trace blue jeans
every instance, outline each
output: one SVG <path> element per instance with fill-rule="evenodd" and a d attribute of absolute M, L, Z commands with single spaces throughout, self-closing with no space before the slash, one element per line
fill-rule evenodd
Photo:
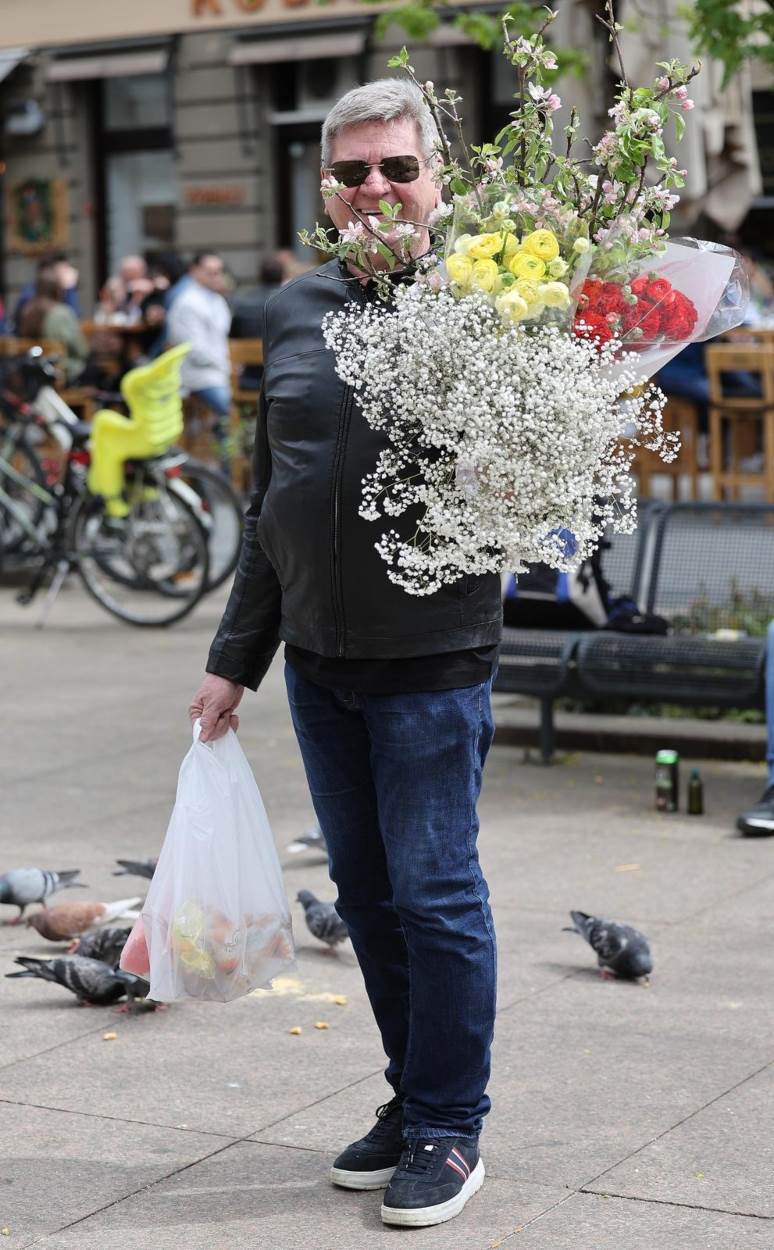
<path fill-rule="evenodd" d="M 767 729 L 767 752 L 766 759 L 769 777 L 769 785 L 774 785 L 774 620 L 768 625 L 765 667 L 765 710 Z"/>
<path fill-rule="evenodd" d="M 493 729 L 490 705 L 491 681 L 469 688 L 398 695 L 366 695 L 316 686 L 286 664 L 287 695 L 313 801 L 328 849 L 331 877 L 338 889 L 337 910 L 347 925 L 388 1060 L 386 1080 L 404 1096 L 404 1137 L 477 1136 L 491 1104 L 486 1094 L 495 1015 L 496 947 L 488 890 L 478 862 L 476 806 Z"/>

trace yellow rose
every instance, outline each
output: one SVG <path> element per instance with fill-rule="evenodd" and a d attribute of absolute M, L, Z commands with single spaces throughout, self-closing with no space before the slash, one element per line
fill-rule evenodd
<path fill-rule="evenodd" d="M 558 256 L 560 250 L 558 240 L 552 231 L 545 229 L 538 229 L 525 236 L 522 242 L 523 249 L 547 263 Z"/>
<path fill-rule="evenodd" d="M 507 266 L 512 258 L 519 251 L 519 242 L 517 237 L 511 233 L 507 233 L 504 238 L 503 253 L 503 263 Z"/>
<path fill-rule="evenodd" d="M 497 311 L 504 320 L 514 322 L 522 321 L 528 312 L 528 306 L 526 302 L 517 292 L 514 287 L 498 296 L 495 302 Z"/>
<path fill-rule="evenodd" d="M 502 239 L 501 233 L 492 233 L 482 234 L 473 238 L 467 249 L 467 253 L 476 260 L 490 259 L 500 250 Z"/>
<path fill-rule="evenodd" d="M 547 307 L 565 309 L 570 306 L 570 294 L 568 286 L 561 282 L 549 282 L 541 285 L 539 295 Z"/>
<path fill-rule="evenodd" d="M 477 259 L 472 266 L 471 282 L 473 286 L 488 293 L 493 292 L 499 278 L 499 271 L 496 262 L 490 259 Z"/>
<path fill-rule="evenodd" d="M 534 304 L 528 306 L 528 310 L 524 320 L 535 321 L 541 317 L 545 309 L 545 305 L 542 301 L 538 301 Z"/>
<path fill-rule="evenodd" d="M 540 280 L 545 274 L 545 265 L 543 261 L 534 255 L 520 250 L 514 255 L 508 266 L 512 274 L 518 278 L 523 278 L 535 281 Z"/>
<path fill-rule="evenodd" d="M 560 257 L 557 257 L 547 265 L 547 272 L 550 278 L 555 280 L 562 278 L 567 271 L 568 267 L 567 262 Z"/>
<path fill-rule="evenodd" d="M 469 286 L 473 268 L 473 262 L 468 255 L 453 253 L 448 258 L 446 262 L 446 267 L 448 275 L 451 281 L 461 286 Z"/>
<path fill-rule="evenodd" d="M 455 253 L 466 255 L 472 242 L 474 241 L 474 237 L 467 233 L 463 233 L 457 238 L 454 244 L 454 249 Z"/>
<path fill-rule="evenodd" d="M 543 287 L 530 279 L 520 278 L 515 282 L 515 289 L 528 306 L 534 304 L 540 300 Z"/>

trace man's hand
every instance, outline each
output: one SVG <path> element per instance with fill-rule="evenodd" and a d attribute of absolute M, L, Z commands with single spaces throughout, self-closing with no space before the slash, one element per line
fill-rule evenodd
<path fill-rule="evenodd" d="M 244 687 L 227 679 L 214 674 L 207 674 L 193 698 L 189 710 L 191 721 L 201 718 L 200 741 L 204 742 L 216 739 L 226 734 L 229 728 L 237 731 L 240 719 L 234 713 L 243 696 Z"/>

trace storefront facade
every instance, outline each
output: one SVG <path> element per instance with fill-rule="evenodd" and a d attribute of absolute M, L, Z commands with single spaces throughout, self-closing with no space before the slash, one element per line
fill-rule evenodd
<path fill-rule="evenodd" d="M 296 231 L 313 226 L 322 209 L 319 193 L 319 136 L 321 123 L 332 102 L 352 85 L 389 73 L 386 59 L 403 42 L 401 33 L 377 46 L 373 39 L 374 11 L 360 3 L 333 2 L 325 8 L 286 0 L 188 0 L 177 31 L 155 29 L 153 8 L 142 1 L 126 17 L 127 37 L 84 41 L 86 31 L 106 32 L 107 5 L 95 6 L 91 24 L 88 3 L 79 0 L 79 40 L 67 36 L 59 5 L 51 8 L 51 23 L 35 19 L 36 30 L 55 34 L 57 41 L 30 48 L 22 22 L 3 26 L 3 42 L 16 41 L 6 55 L 18 58 L 1 83 L 5 220 L 2 288 L 8 305 L 31 276 L 44 240 L 66 250 L 80 271 L 84 313 L 90 313 L 100 285 L 125 254 L 174 250 L 185 256 L 205 247 L 222 253 L 237 287 L 254 283 L 261 256 L 279 245 L 303 254 Z M 448 25 L 412 51 L 418 72 L 464 95 L 470 132 L 476 135 L 493 109 L 501 116 L 509 100 L 498 101 L 489 57 Z M 55 206 L 59 229 L 42 234 L 41 218 L 50 225 Z M 172 3 L 159 6 L 169 27 Z M 46 9 L 47 0 L 29 6 Z"/>

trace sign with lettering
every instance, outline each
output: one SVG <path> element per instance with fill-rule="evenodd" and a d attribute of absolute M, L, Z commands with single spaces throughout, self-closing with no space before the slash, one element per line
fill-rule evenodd
<path fill-rule="evenodd" d="M 162 0 L 133 0 L 129 3 L 101 0 L 73 0 L 68 3 L 56 0 L 0 0 L 2 19 L 0 23 L 0 47 L 49 48 L 65 47 L 69 44 L 190 33 L 194 31 L 252 27 L 312 18 L 322 26 L 343 16 L 362 16 L 398 6 L 400 0 L 364 4 L 362 0 L 288 0 Z M 450 8 L 462 4 L 464 0 L 451 0 Z"/>
<path fill-rule="evenodd" d="M 188 207 L 205 206 L 231 206 L 244 204 L 247 198 L 245 188 L 235 185 L 205 184 L 203 185 L 187 185 L 184 190 L 184 202 Z"/>

